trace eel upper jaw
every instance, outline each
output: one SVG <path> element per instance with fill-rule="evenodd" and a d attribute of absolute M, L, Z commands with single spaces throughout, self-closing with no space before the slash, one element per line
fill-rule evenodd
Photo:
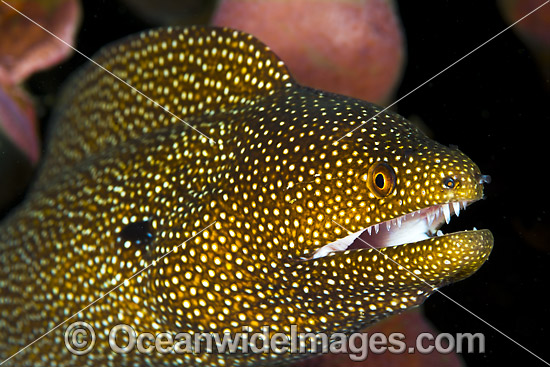
<path fill-rule="evenodd" d="M 326 245 L 320 248 L 313 253 L 312 259 L 323 257 L 335 252 L 358 249 L 380 248 L 399 245 L 421 241 L 436 236 L 442 236 L 444 235 L 439 228 L 445 223 L 449 223 L 453 214 L 458 216 L 460 211 L 476 200 L 464 200 L 435 205 L 411 212 L 396 218 L 372 225 L 366 228 L 350 234 Z"/>

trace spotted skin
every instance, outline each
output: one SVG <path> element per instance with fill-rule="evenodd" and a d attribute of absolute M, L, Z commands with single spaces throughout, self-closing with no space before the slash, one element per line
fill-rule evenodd
<path fill-rule="evenodd" d="M 350 333 L 423 302 L 435 289 L 471 275 L 487 260 L 493 241 L 489 230 L 461 232 L 378 250 L 365 248 L 338 252 L 312 260 L 315 250 L 348 234 L 420 209 L 453 201 L 474 201 L 483 196 L 479 168 L 460 151 L 433 142 L 402 117 L 385 111 L 369 103 L 304 87 L 293 82 L 282 62 L 265 46 L 248 35 L 225 29 L 195 27 L 157 29 L 127 38 L 103 49 L 94 60 L 185 121 L 178 119 L 92 64 L 85 66 L 69 83 L 57 110 L 45 160 L 27 199 L 0 224 L 0 328 L 2 332 L 0 356 L 5 359 L 85 307 L 73 320 L 89 321 L 99 337 L 93 350 L 85 356 L 70 355 L 63 342 L 63 327 L 58 328 L 5 364 L 21 366 L 50 366 L 271 365 L 308 357 L 300 354 L 115 354 L 110 349 L 105 335 L 118 323 L 130 324 L 139 332 L 240 332 L 245 325 L 255 331 L 268 324 L 272 331 L 288 332 L 293 324 L 301 331 Z M 370 189 L 368 169 L 383 162 L 395 171 L 394 188 L 382 198 Z M 447 187 L 449 176 L 456 185 Z"/>

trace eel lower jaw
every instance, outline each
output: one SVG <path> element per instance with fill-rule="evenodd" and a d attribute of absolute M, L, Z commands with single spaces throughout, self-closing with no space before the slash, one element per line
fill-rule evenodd
<path fill-rule="evenodd" d="M 312 256 L 313 259 L 323 257 L 333 253 L 349 250 L 390 247 L 417 242 L 437 236 L 445 236 L 440 228 L 445 222 L 449 223 L 453 215 L 457 216 L 470 204 L 477 200 L 463 200 L 436 205 L 418 210 L 384 222 L 378 223 L 337 240 L 322 247 L 315 251 Z"/>

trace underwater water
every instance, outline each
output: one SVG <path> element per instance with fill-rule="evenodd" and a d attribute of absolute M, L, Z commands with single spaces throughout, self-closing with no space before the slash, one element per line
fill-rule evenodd
<path fill-rule="evenodd" d="M 549 196 L 546 181 L 548 150 L 546 126 L 550 124 L 548 105 L 550 94 L 550 81 L 544 79 L 531 53 L 513 31 L 509 30 L 398 103 L 393 109 L 407 118 L 420 119 L 427 127 L 431 136 L 440 143 L 456 145 L 476 162 L 484 174 L 492 175 L 492 182 L 485 186 L 486 199 L 473 205 L 447 226 L 446 232 L 474 227 L 491 229 L 495 238 L 494 249 L 487 263 L 472 277 L 441 289 L 445 294 L 544 359 L 550 359 L 546 344 L 550 310 L 544 294 L 550 277 L 547 267 L 550 261 L 550 245 Z M 396 97 L 404 95 L 506 27 L 505 23 L 494 3 L 433 1 L 421 2 L 399 1 L 398 6 L 407 42 L 407 64 Z M 440 332 L 482 332 L 486 338 L 486 352 L 462 355 L 467 366 L 507 364 L 516 361 L 535 366 L 542 363 L 505 337 L 441 295 L 435 294 L 424 304 L 425 313 Z M 84 17 L 76 47 L 86 55 L 91 55 L 105 43 L 151 26 L 136 18 L 122 3 L 105 1 L 83 3 Z M 36 75 L 28 82 L 28 88 L 48 105 L 64 79 L 85 60 L 77 54 L 56 69 Z M 47 121 L 47 111 L 43 115 L 45 132 Z"/>
<path fill-rule="evenodd" d="M 544 290 L 550 279 L 546 269 L 550 259 L 550 231 L 549 195 L 541 179 L 545 173 L 548 140 L 544 131 L 550 120 L 547 106 L 550 95 L 550 80 L 545 80 L 532 54 L 510 29 L 398 104 L 398 111 L 405 116 L 419 115 L 432 131 L 435 139 L 444 144 L 456 144 L 478 164 L 483 173 L 491 175 L 492 181 L 485 189 L 486 200 L 477 203 L 449 224 L 457 229 L 472 226 L 491 229 L 495 237 L 494 249 L 487 263 L 471 278 L 442 289 L 443 292 L 545 360 L 550 358 L 545 342 L 550 321 L 548 304 L 544 299 Z M 398 95 L 403 94 L 485 41 L 507 26 L 493 2 L 460 2 L 429 2 L 422 4 L 400 1 L 399 6 L 408 41 L 408 66 Z M 463 355 L 467 366 L 498 365 L 511 365 L 516 362 L 537 366 L 543 363 L 445 298 L 435 295 L 425 303 L 426 313 L 439 329 L 450 332 L 473 331 L 485 333 L 487 353 Z M 421 21 L 424 11 L 433 14 Z"/>

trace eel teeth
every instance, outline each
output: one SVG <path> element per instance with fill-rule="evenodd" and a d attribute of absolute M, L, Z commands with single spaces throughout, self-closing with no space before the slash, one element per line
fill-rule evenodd
<path fill-rule="evenodd" d="M 452 202 L 452 204 L 454 211 L 455 215 L 458 217 L 460 213 L 460 203 L 458 202 Z"/>
<path fill-rule="evenodd" d="M 443 218 L 448 224 L 453 214 L 459 215 L 461 210 L 465 209 L 470 202 L 466 200 L 454 201 L 443 204 L 435 205 L 408 213 L 393 219 L 390 219 L 384 222 L 374 224 L 365 228 L 369 235 L 377 235 L 380 231 L 380 224 L 384 225 L 388 232 L 396 230 L 396 226 L 400 228 L 404 227 L 406 231 L 415 230 L 413 227 L 417 226 L 421 229 L 417 234 L 420 240 L 434 236 L 441 236 L 445 234 L 436 228 L 443 224 Z M 313 253 L 312 258 L 316 258 L 328 256 L 334 252 L 343 251 L 349 248 L 353 243 L 361 234 L 364 230 L 361 230 L 324 246 Z M 421 218 L 413 222 L 412 226 L 406 222 L 418 214 Z M 387 240 L 392 238 L 391 236 L 387 238 L 383 234 L 382 239 Z M 395 245 L 389 242 L 382 247 Z M 403 234 L 398 235 L 400 241 Z M 431 227 L 436 222 L 435 228 Z M 425 219 L 425 223 L 420 222 Z M 406 242 L 398 242 L 401 244 Z"/>
<path fill-rule="evenodd" d="M 451 216 L 450 209 L 450 205 L 443 205 L 441 209 L 445 217 L 445 220 L 447 224 L 450 222 Z"/>
<path fill-rule="evenodd" d="M 428 213 L 426 217 L 429 228 L 431 226 L 435 218 L 435 214 Z"/>

